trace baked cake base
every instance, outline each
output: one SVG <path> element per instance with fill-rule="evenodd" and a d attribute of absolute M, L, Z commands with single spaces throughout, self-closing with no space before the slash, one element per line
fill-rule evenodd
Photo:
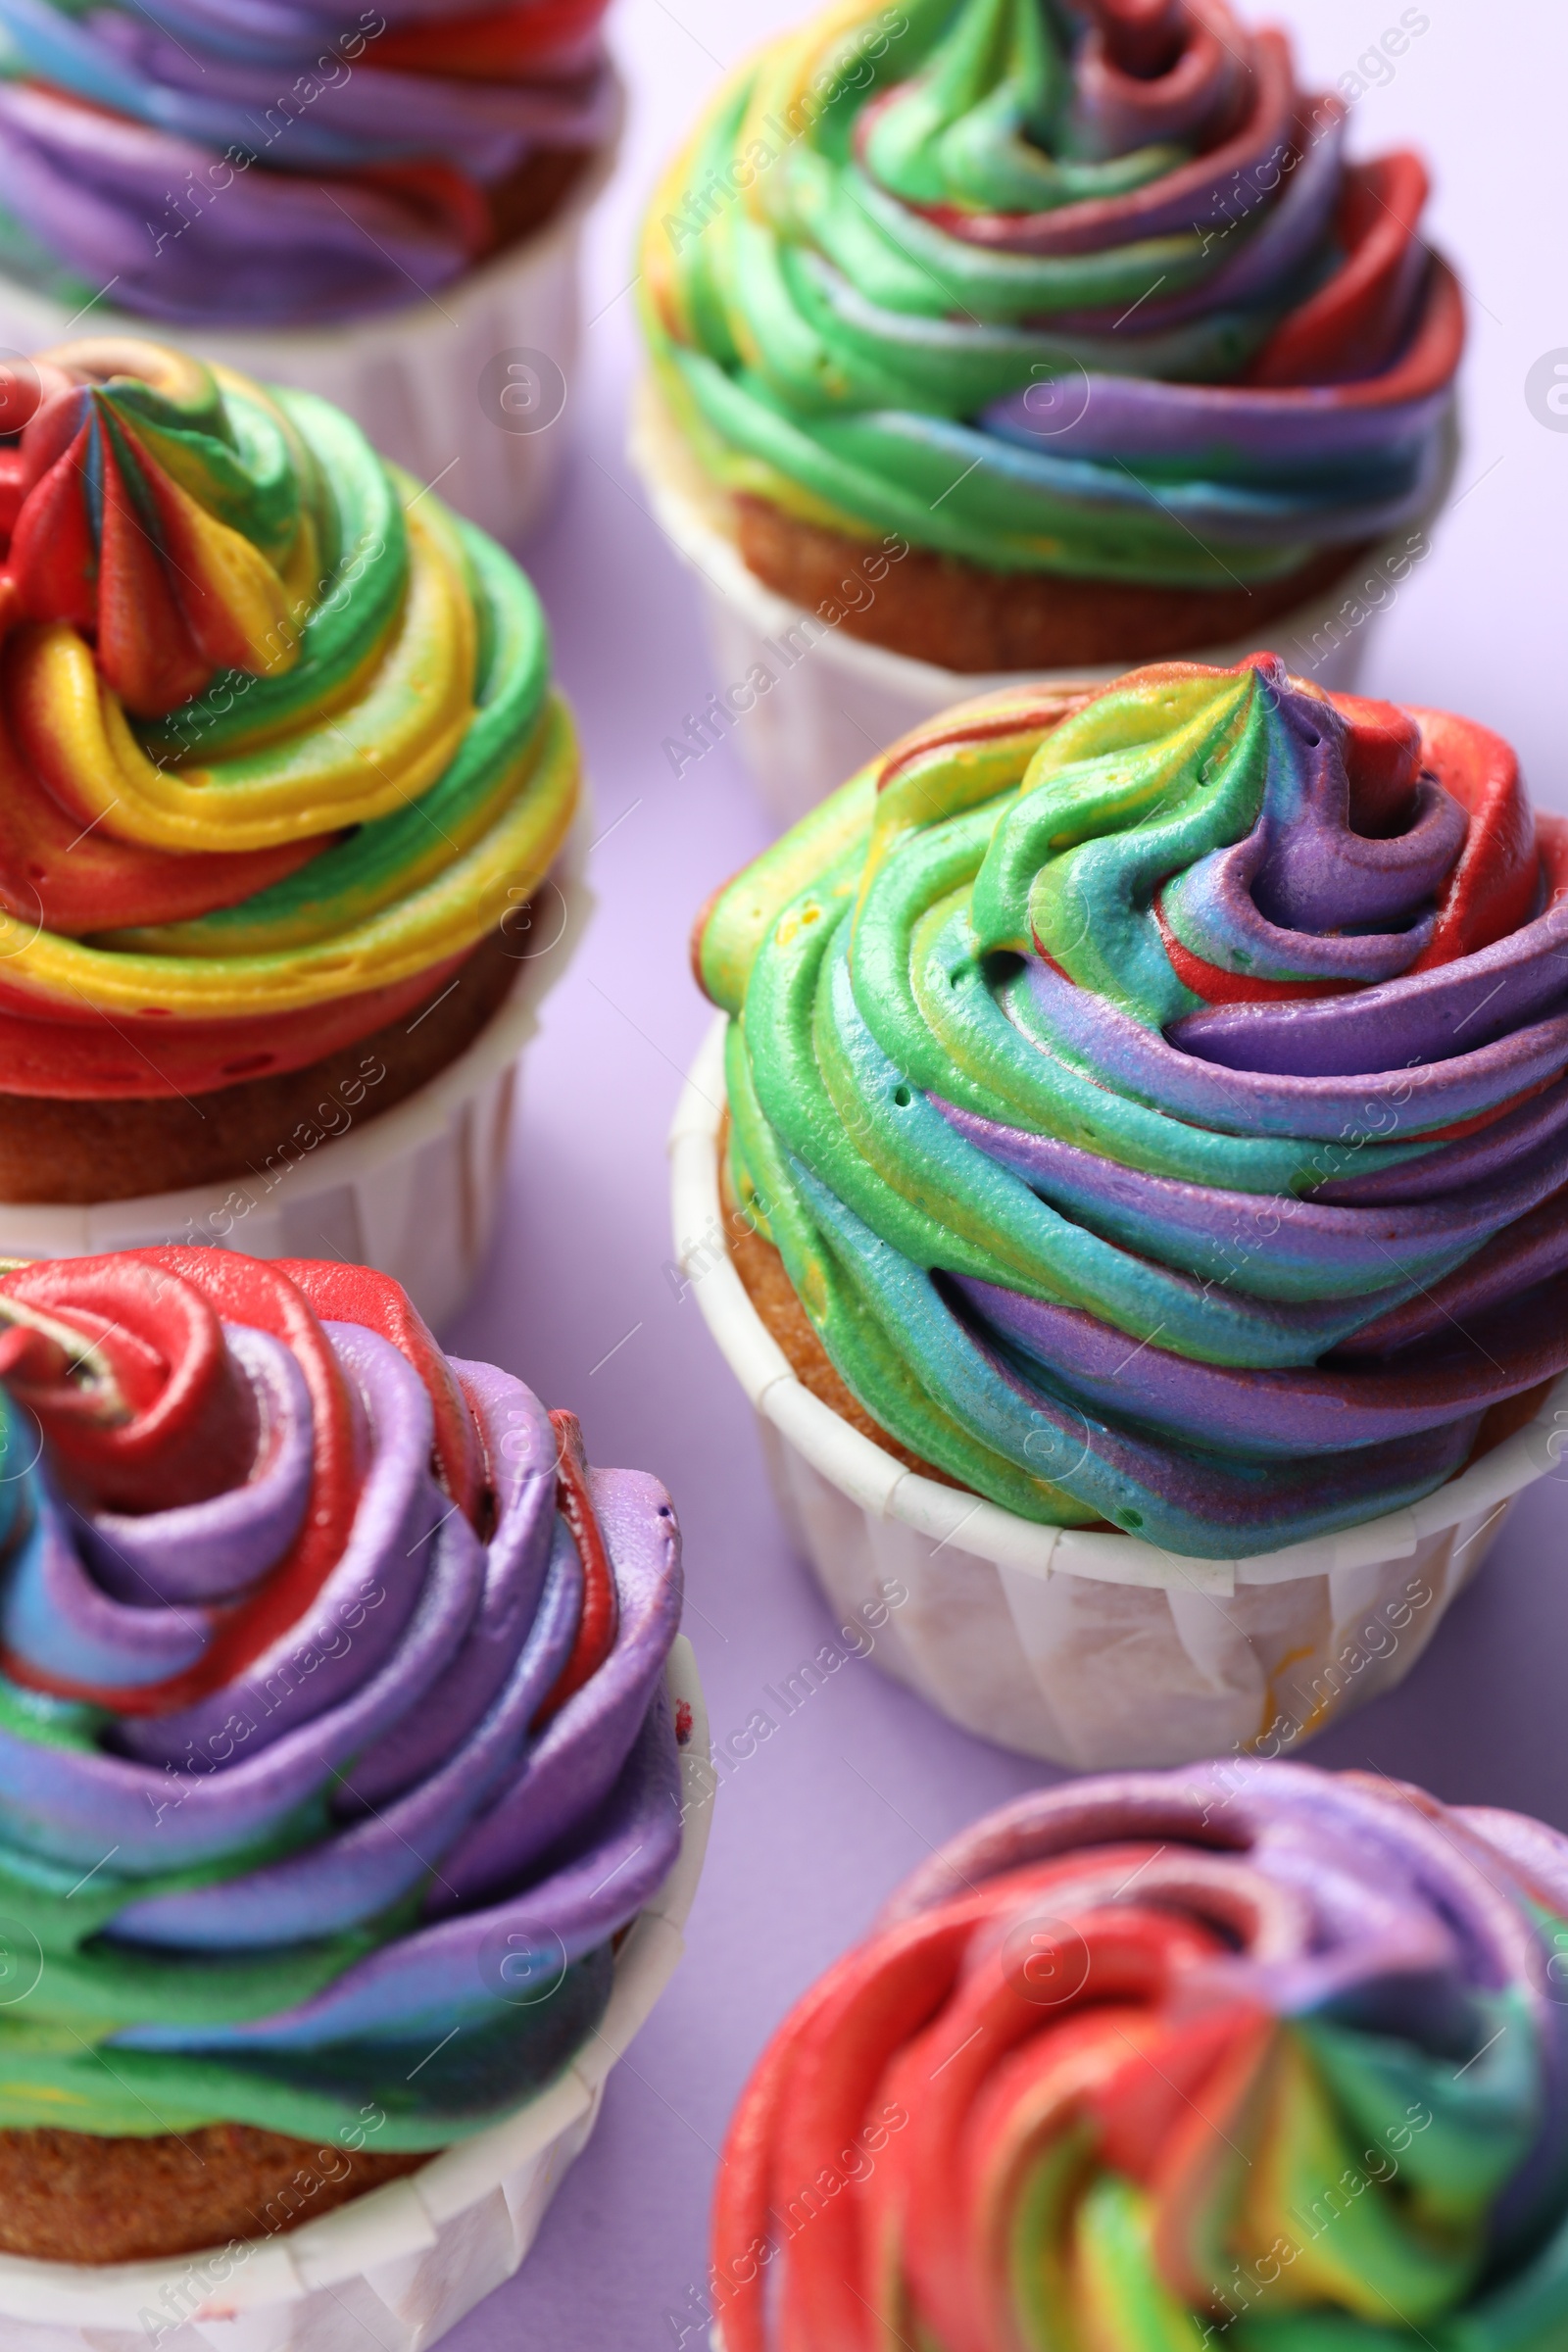
<path fill-rule="evenodd" d="M 218 2124 L 180 2135 L 111 2138 L 57 2130 L 0 2131 L 0 2252 L 28 2259 L 92 2266 L 167 2257 L 287 2232 L 387 2180 L 409 2174 L 429 2161 L 429 2153 L 356 2151 L 239 2125 Z"/>
<path fill-rule="evenodd" d="M 412 1096 L 466 1051 L 495 1014 L 518 976 L 519 962 L 500 934 L 491 934 L 426 1003 L 358 1042 L 297 1071 L 247 1080 L 198 1096 L 89 1101 L 0 1094 L 0 1202 L 88 1204 L 152 1195 L 263 1172 L 285 1147 L 300 1148 L 314 1129 L 316 1144 L 364 1125 Z"/>
<path fill-rule="evenodd" d="M 876 584 L 874 600 L 843 614 L 846 633 L 908 657 L 966 674 L 1145 663 L 1247 640 L 1263 645 L 1272 620 L 1323 591 L 1364 558 L 1369 543 L 1325 551 L 1282 579 L 1217 591 L 1171 588 L 1029 572 L 990 570 L 950 556 L 911 547 Z M 787 515 L 767 502 L 745 494 L 733 500 L 740 551 L 750 570 L 772 591 L 812 612 L 828 600 L 839 606 L 841 583 L 859 575 L 869 543 Z"/>

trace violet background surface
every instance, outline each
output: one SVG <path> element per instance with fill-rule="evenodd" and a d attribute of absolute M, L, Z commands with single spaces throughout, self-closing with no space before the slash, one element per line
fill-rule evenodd
<path fill-rule="evenodd" d="M 664 1132 L 709 1015 L 686 966 L 689 921 L 711 889 L 762 847 L 770 831 L 737 753 L 717 748 L 677 781 L 661 747 L 715 686 L 691 582 L 665 547 L 622 456 L 624 404 L 637 367 L 633 229 L 658 168 L 722 71 L 804 11 L 783 0 L 621 0 L 612 24 L 632 102 L 626 150 L 589 232 L 583 352 L 561 425 L 573 436 L 566 485 L 551 520 L 522 552 L 552 614 L 559 672 L 581 722 L 599 813 L 592 878 L 600 908 L 527 1055 L 503 1231 L 476 1297 L 448 1339 L 458 1352 L 502 1363 L 581 1416 L 592 1459 L 655 1470 L 673 1491 L 685 1534 L 689 1632 L 700 1659 L 716 1739 L 734 1732 L 832 1631 L 829 1613 L 776 1520 L 748 1405 L 671 1276 Z M 895 1883 L 962 1823 L 1052 1774 L 953 1729 L 864 1661 L 851 1661 L 727 1779 L 680 1971 L 645 2032 L 612 2077 L 598 2132 L 563 2186 L 523 2271 L 446 2338 L 452 2352 L 645 2352 L 698 2345 L 710 2188 L 731 2105 L 769 2033 L 798 1993 L 860 1932 Z M 1525 377 L 1536 360 L 1568 342 L 1560 95 L 1568 80 L 1568 16 L 1539 0 L 1430 0 L 1428 28 L 1351 113 L 1351 153 L 1419 143 L 1434 172 L 1430 232 L 1459 265 L 1472 304 L 1456 502 L 1369 645 L 1364 691 L 1461 710 L 1511 737 L 1539 803 L 1568 812 L 1564 706 L 1568 444 L 1526 408 Z M 1568 1755 L 1560 1662 L 1568 1647 L 1568 1470 L 1528 1493 L 1487 1565 L 1404 1688 L 1348 1718 L 1306 1751 L 1323 1766 L 1367 1766 L 1424 1783 L 1447 1799 L 1517 1806 L 1568 1828 Z M 1401 18 L 1396 0 L 1297 0 L 1290 13 L 1306 78 L 1327 87 Z"/>

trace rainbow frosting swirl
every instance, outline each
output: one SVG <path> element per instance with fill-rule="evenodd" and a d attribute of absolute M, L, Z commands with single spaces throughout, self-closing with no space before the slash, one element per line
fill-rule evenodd
<path fill-rule="evenodd" d="M 607 0 L 514 0 L 473 10 L 422 0 L 378 0 L 350 12 L 304 0 L 161 0 L 157 13 L 108 0 L 0 0 L 7 68 L 0 90 L 0 269 L 77 311 L 100 298 L 141 317 L 205 324 L 323 323 L 409 304 L 452 281 L 512 235 L 508 210 L 519 173 L 596 148 L 612 135 L 619 102 L 599 30 Z"/>
<path fill-rule="evenodd" d="M 655 198 L 644 238 L 645 319 L 659 384 L 698 460 L 720 485 L 855 537 L 900 533 L 912 544 L 996 568 L 1221 591 L 1291 574 L 1318 552 L 1362 542 L 1420 513 L 1437 495 L 1464 318 L 1454 276 L 1418 237 L 1427 175 L 1413 153 L 1348 164 L 1343 101 L 1302 95 L 1282 34 L 1247 31 L 1223 0 L 841 0 L 733 75 Z"/>
<path fill-rule="evenodd" d="M 1429 1493 L 1465 1463 L 1487 1411 L 1568 1368 L 1568 830 L 1532 811 L 1507 745 L 1456 716 L 1324 694 L 1260 654 L 1228 670 L 1173 662 L 1135 671 L 1098 693 L 1020 689 L 959 708 L 903 739 L 718 894 L 698 928 L 702 984 L 728 1013 L 729 1177 L 740 1204 L 776 1248 L 829 1357 L 876 1421 L 949 1477 L 1031 1520 L 1113 1526 L 1190 1556 L 1244 1557 L 1377 1516 Z"/>
<path fill-rule="evenodd" d="M 551 687 L 548 633 L 535 595 L 510 557 L 380 461 L 355 425 L 318 397 L 261 386 L 148 343 L 108 340 L 64 346 L 0 380 L 8 415 L 24 426 L 0 451 L 0 1093 L 74 1098 L 169 1097 L 299 1068 L 372 1033 L 444 986 L 468 953 L 538 888 L 567 832 L 580 786 L 572 723 Z"/>
<path fill-rule="evenodd" d="M 25 1267 L 0 1276 L 0 2126 L 131 2136 L 236 2121 L 304 2137 L 351 2131 L 372 2101 L 378 2149 L 421 2150 L 469 2134 L 560 2071 L 597 2023 L 610 1993 L 612 1940 L 666 1876 L 679 1845 L 678 1756 L 662 1673 L 682 1604 L 678 1532 L 667 1494 L 651 1477 L 587 1469 L 577 1426 L 499 1369 L 445 1359 L 395 1283 L 363 1269 L 181 1248 Z"/>
<path fill-rule="evenodd" d="M 1568 2320 L 1568 1839 L 1504 1812 L 1453 1807 L 1384 1778 L 1251 1761 L 1095 1779 L 1025 1798 L 954 1840 L 896 1896 L 874 1931 L 805 1995 L 764 2054 L 736 2111 L 718 2178 L 710 2291 L 729 2352 L 1558 2352 Z"/>

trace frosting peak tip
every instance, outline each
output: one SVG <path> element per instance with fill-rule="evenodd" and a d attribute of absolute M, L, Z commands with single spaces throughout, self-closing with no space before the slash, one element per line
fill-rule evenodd
<path fill-rule="evenodd" d="M 34 370 L 36 398 L 13 447 L 0 452 L 0 518 L 8 524 L 0 573 L 0 618 L 71 624 L 92 640 L 103 680 L 136 717 L 160 718 L 200 693 L 221 669 L 284 673 L 297 659 L 297 616 L 286 584 L 265 552 L 218 512 L 224 500 L 217 474 L 232 475 L 239 464 L 220 386 L 202 362 L 129 338 L 86 341 L 41 355 Z M 14 373 L 14 400 L 24 411 L 29 387 Z"/>

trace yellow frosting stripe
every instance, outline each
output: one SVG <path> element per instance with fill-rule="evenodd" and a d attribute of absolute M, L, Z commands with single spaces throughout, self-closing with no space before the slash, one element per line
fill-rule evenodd
<path fill-rule="evenodd" d="M 424 816 L 425 804 L 416 804 L 423 842 L 414 855 L 383 871 L 374 882 L 356 894 L 355 912 L 361 923 L 416 891 L 487 835 L 519 793 L 534 789 L 536 762 L 553 747 L 557 717 L 547 703 L 532 733 L 487 790 L 454 814 Z M 223 931 L 193 921 L 93 934 L 93 946 L 149 954 L 221 959 L 225 955 Z M 259 916 L 246 924 L 245 949 L 251 955 L 311 946 L 326 926 L 320 906 L 307 899 L 270 920 Z"/>
<path fill-rule="evenodd" d="M 448 766 L 472 720 L 477 633 L 461 547 L 448 520 L 433 508 L 409 514 L 409 583 L 400 616 L 356 700 L 280 741 L 214 764 L 173 769 L 153 763 L 136 740 L 118 697 L 99 682 L 89 647 L 67 623 L 51 623 L 25 633 L 16 652 L 15 692 L 27 712 L 28 749 L 68 802 L 120 838 L 169 850 L 210 852 L 262 849 L 339 830 L 386 813 L 422 794 Z"/>
<path fill-rule="evenodd" d="M 258 672 L 291 667 L 298 655 L 298 633 L 293 612 L 296 601 L 285 581 L 257 546 L 210 513 L 172 477 L 162 487 L 162 499 L 176 515 L 197 562 L 192 566 L 205 590 L 217 595 L 227 622 L 239 632 L 251 658 L 240 665 Z"/>
<path fill-rule="evenodd" d="M 411 978 L 474 945 L 541 884 L 568 830 L 580 789 L 580 760 L 574 730 L 564 701 L 553 695 L 535 764 L 518 778 L 516 792 L 477 842 L 420 888 L 369 919 L 310 950 L 220 958 L 105 952 L 47 932 L 31 937 L 31 926 L 0 913 L 0 957 L 8 987 L 77 1011 L 86 1004 L 116 1017 L 168 1016 L 206 1022 L 294 1011 Z"/>

